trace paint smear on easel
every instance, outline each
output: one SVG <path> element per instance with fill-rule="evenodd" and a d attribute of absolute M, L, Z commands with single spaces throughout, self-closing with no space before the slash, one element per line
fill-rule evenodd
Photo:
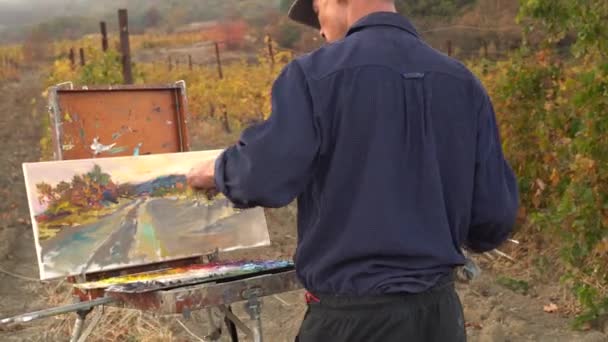
<path fill-rule="evenodd" d="M 143 144 L 143 142 L 142 144 L 141 142 L 137 144 L 133 151 L 133 156 L 139 156 L 140 154 L 140 149 Z"/>
<path fill-rule="evenodd" d="M 110 292 L 139 293 L 150 291 L 168 286 L 183 285 L 255 273 L 276 269 L 284 268 L 293 266 L 292 261 L 280 260 L 264 260 L 252 261 L 240 260 L 238 261 L 220 262 L 169 269 L 110 278 L 95 282 L 74 284 L 75 287 L 85 290 L 98 289 L 103 288 Z"/>
<path fill-rule="evenodd" d="M 121 153 L 127 150 L 127 148 L 125 147 L 114 147 L 107 152 L 111 154 L 116 154 Z"/>
<path fill-rule="evenodd" d="M 128 126 L 124 125 L 123 125 L 119 131 L 112 134 L 112 140 L 115 140 L 119 138 L 126 133 L 134 133 L 138 131 L 136 130 L 135 130 Z"/>
<path fill-rule="evenodd" d="M 108 152 L 113 150 L 116 143 L 113 143 L 109 145 L 105 145 L 101 143 L 100 142 L 98 137 L 97 137 L 93 139 L 93 142 L 90 147 L 94 152 L 95 155 L 105 152 Z"/>

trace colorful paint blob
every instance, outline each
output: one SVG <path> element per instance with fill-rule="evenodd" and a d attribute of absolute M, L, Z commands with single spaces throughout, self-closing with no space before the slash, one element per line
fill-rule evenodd
<path fill-rule="evenodd" d="M 156 290 L 170 286 L 180 286 L 238 276 L 243 275 L 284 268 L 293 267 L 293 262 L 285 260 L 237 260 L 239 261 L 218 262 L 206 264 L 197 264 L 178 268 L 164 269 L 156 271 L 109 278 L 98 281 L 85 283 L 75 284 L 74 286 L 80 289 L 86 290 L 97 289 L 105 289 L 110 292 L 134 293 L 138 293 Z"/>

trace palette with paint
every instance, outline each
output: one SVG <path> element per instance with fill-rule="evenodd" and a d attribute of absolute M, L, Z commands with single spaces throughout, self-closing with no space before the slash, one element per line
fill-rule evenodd
<path fill-rule="evenodd" d="M 258 276 L 271 272 L 280 272 L 293 268 L 293 262 L 285 260 L 238 260 L 236 261 L 213 262 L 206 264 L 194 264 L 186 267 L 174 268 L 153 271 L 109 278 L 97 281 L 75 284 L 76 288 L 84 290 L 104 289 L 108 292 L 121 293 L 141 293 L 166 289 L 174 287 L 192 285 L 216 281 L 229 281 L 241 276 L 254 275 Z"/>

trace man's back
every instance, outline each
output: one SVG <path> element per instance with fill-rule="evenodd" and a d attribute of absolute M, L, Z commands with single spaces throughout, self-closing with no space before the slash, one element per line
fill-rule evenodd
<path fill-rule="evenodd" d="M 519 199 L 515 178 L 503 155 L 492 105 L 481 84 L 465 67 L 424 44 L 408 21 L 396 13 L 394 1 L 385 0 L 295 0 L 289 14 L 294 20 L 319 29 L 327 40 L 334 43 L 290 63 L 283 69 L 272 88 L 272 113 L 264 123 L 245 129 L 237 144 L 226 149 L 216 160 L 212 174 L 215 187 L 240 208 L 285 206 L 298 198 L 298 245 L 295 257 L 297 275 L 307 290 L 307 310 L 296 341 L 401 341 L 405 338 L 418 341 L 466 341 L 463 311 L 451 277 L 452 269 L 465 261 L 460 249 L 464 245 L 477 252 L 492 249 L 505 240 L 514 225 Z M 208 167 L 205 163 L 193 176 L 197 183 L 207 187 Z"/>
<path fill-rule="evenodd" d="M 375 13 L 361 20 L 351 28 L 346 38 L 298 60 L 313 100 L 314 118 L 320 140 L 314 175 L 306 190 L 299 198 L 299 244 L 295 259 L 298 273 L 306 287 L 314 292 L 345 294 L 372 294 L 402 292 L 420 292 L 432 286 L 439 278 L 464 261 L 459 248 L 467 242 L 474 250 L 488 250 L 504 240 L 513 226 L 518 201 L 515 180 L 507 164 L 503 162 L 490 102 L 478 81 L 465 67 L 431 48 L 421 41 L 406 19 L 395 13 Z"/>

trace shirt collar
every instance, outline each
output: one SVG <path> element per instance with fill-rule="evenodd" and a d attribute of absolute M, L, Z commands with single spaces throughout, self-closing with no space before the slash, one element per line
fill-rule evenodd
<path fill-rule="evenodd" d="M 408 19 L 401 15 L 397 13 L 391 12 L 374 12 L 360 19 L 354 24 L 351 27 L 347 32 L 346 36 L 366 28 L 374 26 L 391 26 L 399 28 L 408 32 L 416 37 L 419 37 L 419 35 L 415 28 Z"/>

